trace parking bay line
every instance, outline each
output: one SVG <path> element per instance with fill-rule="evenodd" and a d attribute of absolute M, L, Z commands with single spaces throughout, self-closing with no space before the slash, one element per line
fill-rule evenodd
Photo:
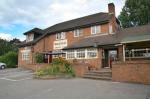
<path fill-rule="evenodd" d="M 17 71 L 17 72 L 6 73 L 4 74 L 0 74 L 0 76 L 10 75 L 13 74 L 26 73 L 31 72 L 29 71 L 20 71 L 22 72 Z"/>
<path fill-rule="evenodd" d="M 23 79 L 17 80 L 6 78 L 0 78 L 1 79 L 11 81 L 15 82 L 20 81 L 32 79 L 32 77 L 27 77 L 29 78 L 25 78 Z"/>
<path fill-rule="evenodd" d="M 12 77 L 19 77 L 20 76 L 31 75 L 35 73 L 21 73 L 19 74 L 9 76 L 5 76 L 5 78 Z M 3 77 L 2 76 L 2 78 L 3 78 Z"/>

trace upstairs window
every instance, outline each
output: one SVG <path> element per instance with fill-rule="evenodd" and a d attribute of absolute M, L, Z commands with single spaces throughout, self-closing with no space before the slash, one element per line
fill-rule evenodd
<path fill-rule="evenodd" d="M 101 33 L 101 26 L 92 26 L 91 29 L 91 34 L 96 34 Z"/>
<path fill-rule="evenodd" d="M 75 30 L 74 31 L 74 37 L 78 37 L 82 36 L 83 32 L 81 29 L 77 29 Z"/>
<path fill-rule="evenodd" d="M 109 25 L 109 32 L 110 34 L 113 33 L 112 25 Z"/>
<path fill-rule="evenodd" d="M 60 32 L 62 33 L 57 33 L 56 36 L 56 40 L 60 40 L 65 39 L 65 32 Z"/>
<path fill-rule="evenodd" d="M 26 36 L 26 41 L 28 42 L 33 41 L 34 37 L 34 34 L 31 34 Z"/>

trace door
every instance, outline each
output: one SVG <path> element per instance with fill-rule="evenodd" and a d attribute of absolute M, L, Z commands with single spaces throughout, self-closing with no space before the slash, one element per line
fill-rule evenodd
<path fill-rule="evenodd" d="M 112 66 L 112 62 L 116 60 L 117 58 L 117 50 L 113 50 L 105 49 L 102 54 L 102 67 L 105 68 L 111 68 Z"/>
<path fill-rule="evenodd" d="M 105 49 L 104 51 L 103 49 L 102 56 L 102 67 L 105 68 L 109 68 L 109 66 L 108 62 L 109 58 L 108 59 L 109 54 L 107 49 Z"/>
<path fill-rule="evenodd" d="M 118 57 L 117 52 L 117 50 L 109 50 L 109 57 L 108 55 L 109 59 L 108 62 L 110 63 L 108 63 L 110 68 L 112 68 L 112 62 L 117 60 L 117 55 Z"/>

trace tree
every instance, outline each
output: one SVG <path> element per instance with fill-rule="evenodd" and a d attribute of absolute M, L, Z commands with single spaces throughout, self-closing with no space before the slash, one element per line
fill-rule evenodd
<path fill-rule="evenodd" d="M 121 21 L 122 27 L 126 28 L 131 27 L 143 25 L 148 24 L 150 24 L 150 1 L 148 0 L 126 0 L 125 5 L 122 10 L 122 11 L 119 16 L 118 19 Z"/>
<path fill-rule="evenodd" d="M 1 56 L 9 52 L 9 51 L 13 51 L 17 52 L 18 49 L 16 44 L 12 44 L 12 43 L 6 40 L 4 40 L 0 38 L 0 56 Z"/>

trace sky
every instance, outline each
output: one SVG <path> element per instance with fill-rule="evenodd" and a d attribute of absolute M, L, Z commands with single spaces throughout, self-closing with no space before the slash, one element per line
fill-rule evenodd
<path fill-rule="evenodd" d="M 36 27 L 43 29 L 44 29 L 58 23 L 69 20 L 77 18 L 96 13 L 103 12 L 108 12 L 108 3 L 112 2 L 115 4 L 116 10 L 116 16 L 118 16 L 119 15 L 121 11 L 123 6 L 124 6 L 125 0 L 1 0 L 0 3 L 0 38 L 10 40 L 14 38 L 17 38 L 21 40 L 21 41 L 25 40 L 25 35 L 24 37 L 23 33 Z"/>

